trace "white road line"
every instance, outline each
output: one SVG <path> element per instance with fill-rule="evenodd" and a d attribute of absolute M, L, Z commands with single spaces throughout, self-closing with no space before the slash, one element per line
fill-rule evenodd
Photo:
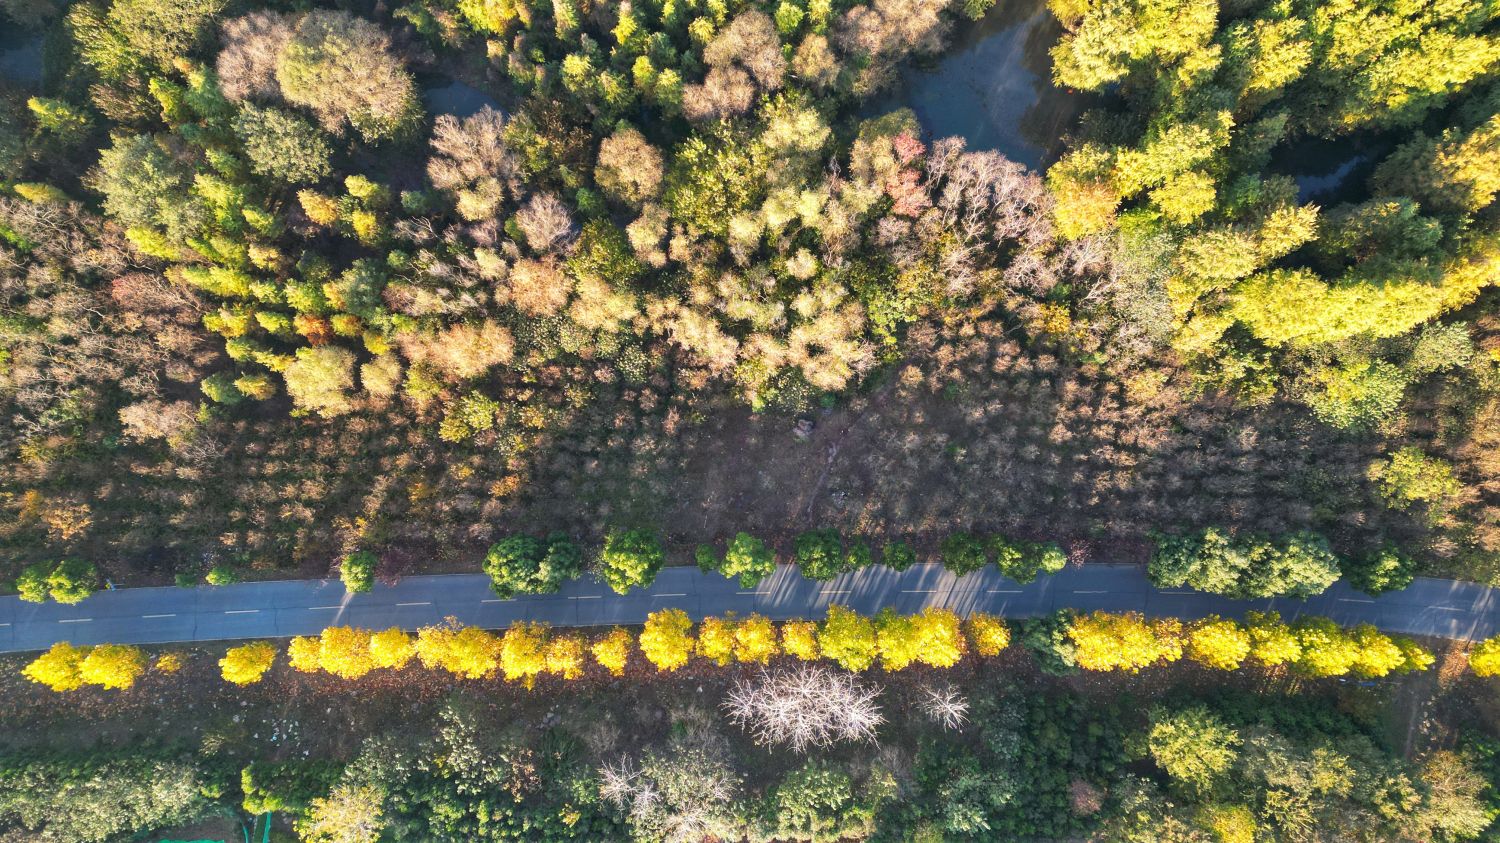
<path fill-rule="evenodd" d="M 988 593 L 1017 594 L 1022 593 L 1022 590 L 998 589 L 987 589 Z"/>
<path fill-rule="evenodd" d="M 649 595 L 652 597 L 684 597 L 688 595 L 685 593 L 660 593 Z"/>
<path fill-rule="evenodd" d="M 58 623 L 80 623 L 89 622 L 93 619 L 89 618 L 83 618 L 81 619 L 59 619 Z"/>
<path fill-rule="evenodd" d="M 166 614 L 146 614 L 141 617 L 147 619 L 166 618 L 175 617 L 175 613 L 170 613 Z"/>
<path fill-rule="evenodd" d="M 1108 593 L 1106 590 L 1073 590 L 1073 594 L 1103 594 Z"/>
<path fill-rule="evenodd" d="M 1430 609 L 1438 611 L 1465 612 L 1470 611 L 1469 609 L 1454 607 L 1431 606 Z"/>
<path fill-rule="evenodd" d="M 1358 603 L 1373 604 L 1375 601 L 1371 599 L 1347 598 L 1336 598 L 1338 602 L 1345 602 Z"/>
<path fill-rule="evenodd" d="M 739 591 L 736 595 L 766 595 L 772 592 L 766 591 Z"/>
<path fill-rule="evenodd" d="M 421 602 L 399 602 L 394 605 L 399 607 L 404 606 L 425 606 L 432 605 L 431 601 L 425 601 Z"/>
<path fill-rule="evenodd" d="M 0 627 L 10 627 L 11 623 L 6 622 L 8 623 L 0 623 Z"/>
<path fill-rule="evenodd" d="M 819 593 L 824 594 L 846 594 L 851 592 L 849 590 L 825 589 Z"/>
<path fill-rule="evenodd" d="M 1162 591 L 1158 594 L 1165 595 L 1188 595 L 1194 593 L 1190 591 Z"/>
<path fill-rule="evenodd" d="M 479 602 L 484 603 L 490 603 L 509 602 L 509 600 L 498 598 L 492 598 L 488 599 L 483 599 Z"/>
<path fill-rule="evenodd" d="M 338 610 L 344 608 L 341 606 L 335 605 L 333 606 L 328 606 L 306 607 L 310 610 Z"/>
<path fill-rule="evenodd" d="M 901 593 L 937 593 L 937 590 L 901 590 Z"/>
<path fill-rule="evenodd" d="M 584 596 L 570 596 L 569 599 L 579 600 L 594 599 L 602 599 L 604 595 L 586 595 Z"/>
<path fill-rule="evenodd" d="M 228 614 L 242 614 L 257 613 L 261 610 L 255 609 L 250 609 L 246 610 L 227 610 L 223 613 Z"/>

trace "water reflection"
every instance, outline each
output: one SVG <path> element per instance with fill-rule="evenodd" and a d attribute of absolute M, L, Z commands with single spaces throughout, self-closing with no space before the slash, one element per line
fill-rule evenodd
<path fill-rule="evenodd" d="M 1062 151 L 1062 136 L 1071 128 L 1089 101 L 1087 97 L 1053 86 L 1049 51 L 1061 35 L 1061 28 L 1042 0 L 1002 0 L 978 23 L 962 25 L 956 40 L 933 67 L 904 69 L 896 89 L 876 106 L 880 112 L 903 106 L 912 108 L 931 137 L 958 135 L 966 138 L 970 149 L 994 149 L 1019 162 L 1038 168 L 1052 161 Z"/>
<path fill-rule="evenodd" d="M 0 77 L 11 83 L 34 88 L 40 87 L 43 69 L 43 36 L 14 27 L 0 17 Z"/>
<path fill-rule="evenodd" d="M 433 114 L 447 114 L 462 118 L 473 115 L 487 106 L 498 111 L 502 110 L 498 101 L 484 92 L 465 83 L 454 80 L 445 85 L 425 88 L 422 96 L 428 111 Z"/>
<path fill-rule="evenodd" d="M 1325 207 L 1344 202 L 1359 202 L 1368 196 L 1367 182 L 1376 167 L 1394 148 L 1393 138 L 1382 136 L 1357 136 L 1353 138 L 1326 139 L 1322 138 L 1303 138 L 1281 145 L 1273 152 L 1269 170 L 1289 175 L 1296 181 L 1300 201 L 1317 202 Z"/>

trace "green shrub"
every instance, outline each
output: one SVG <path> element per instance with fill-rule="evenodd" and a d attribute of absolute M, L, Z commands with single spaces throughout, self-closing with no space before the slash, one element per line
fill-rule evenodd
<path fill-rule="evenodd" d="M 1399 591 L 1409 586 L 1414 579 L 1417 566 L 1416 562 L 1388 543 L 1376 552 L 1344 561 L 1343 573 L 1352 587 L 1371 595 L 1377 595 L 1391 591 Z"/>
<path fill-rule="evenodd" d="M 583 569 L 582 552 L 566 534 L 554 533 L 544 541 L 525 535 L 516 535 L 505 538 L 491 546 L 483 564 L 483 570 L 490 576 L 492 587 L 496 594 L 507 599 L 518 593 L 531 594 L 555 593 L 566 582 L 578 576 Z"/>
<path fill-rule="evenodd" d="M 22 601 L 39 603 L 45 602 L 48 596 L 48 587 L 47 580 L 53 566 L 47 563 L 35 563 L 25 567 L 17 578 L 14 585 Z"/>
<path fill-rule="evenodd" d="M 664 551 L 656 534 L 653 530 L 637 529 L 625 531 L 612 531 L 606 538 L 605 544 L 600 556 L 600 575 L 611 588 L 618 593 L 623 594 L 633 587 L 645 587 L 654 581 L 664 563 Z"/>
<path fill-rule="evenodd" d="M 804 532 L 796 537 L 794 544 L 795 561 L 804 577 L 824 582 L 848 571 L 841 539 L 837 531 L 830 529 L 817 529 Z"/>
<path fill-rule="evenodd" d="M 340 577 L 347 590 L 352 593 L 368 592 L 373 588 L 378 559 L 374 554 L 367 551 L 360 551 L 344 555 L 340 564 Z"/>
<path fill-rule="evenodd" d="M 882 550 L 881 560 L 884 565 L 898 571 L 903 571 L 910 567 L 917 562 L 917 554 L 910 544 L 903 540 L 895 540 L 885 544 Z"/>
<path fill-rule="evenodd" d="M 970 533 L 959 532 L 948 535 L 942 542 L 940 548 L 943 565 L 959 577 L 983 568 L 988 562 L 988 555 L 984 541 Z"/>
<path fill-rule="evenodd" d="M 233 567 L 227 564 L 221 563 L 213 566 L 205 576 L 205 582 L 210 585 L 217 586 L 229 585 L 239 582 L 239 576 Z"/>
<path fill-rule="evenodd" d="M 730 541 L 722 564 L 719 569 L 725 576 L 738 577 L 741 587 L 751 588 L 775 572 L 776 560 L 774 552 L 761 540 L 741 531 Z"/>
<path fill-rule="evenodd" d="M 81 560 L 66 559 L 59 562 L 48 575 L 46 581 L 48 592 L 55 602 L 66 604 L 74 604 L 82 601 L 94 592 L 99 573 L 93 564 Z"/>

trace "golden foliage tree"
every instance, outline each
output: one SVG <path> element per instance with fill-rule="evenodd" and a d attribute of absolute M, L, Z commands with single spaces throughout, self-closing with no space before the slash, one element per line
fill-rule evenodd
<path fill-rule="evenodd" d="M 966 648 L 960 620 L 954 612 L 946 609 L 927 608 L 913 618 L 914 630 L 917 643 L 917 660 L 932 667 L 945 668 L 955 666 L 965 656 Z"/>
<path fill-rule="evenodd" d="M 1251 652 L 1251 635 L 1243 626 L 1232 620 L 1212 616 L 1193 623 L 1189 629 L 1186 651 L 1189 658 L 1207 666 L 1221 670 L 1238 669 Z"/>
<path fill-rule="evenodd" d="M 919 643 L 913 617 L 897 614 L 892 608 L 888 607 L 881 610 L 874 619 L 876 642 L 882 667 L 885 671 L 894 671 L 904 669 L 919 658 Z"/>
<path fill-rule="evenodd" d="M 45 686 L 56 692 L 64 692 L 74 690 L 82 686 L 84 682 L 80 673 L 80 665 L 91 649 L 87 647 L 77 647 L 67 642 L 58 642 L 27 665 L 22 672 L 27 679 Z"/>
<path fill-rule="evenodd" d="M 531 622 L 520 622 L 509 627 L 500 639 L 500 666 L 506 681 L 520 681 L 529 689 L 534 686 L 536 677 L 547 668 L 546 656 L 549 628 L 546 624 Z"/>
<path fill-rule="evenodd" d="M 965 629 L 976 653 L 982 656 L 993 657 L 1009 646 L 1011 639 L 1010 629 L 1003 619 L 995 615 L 984 613 L 974 613 L 965 621 Z"/>
<path fill-rule="evenodd" d="M 1472 649 L 1469 655 L 1469 664 L 1471 669 L 1477 676 L 1486 677 L 1500 675 L 1500 635 L 1481 642 Z"/>
<path fill-rule="evenodd" d="M 321 642 L 319 638 L 307 636 L 296 636 L 288 643 L 288 657 L 290 666 L 299 672 L 312 673 L 321 670 Z"/>
<path fill-rule="evenodd" d="M 258 641 L 231 648 L 219 662 L 222 676 L 225 680 L 237 685 L 249 685 L 260 681 L 273 664 L 276 656 L 276 648 L 268 642 Z"/>
<path fill-rule="evenodd" d="M 1293 628 L 1303 651 L 1294 665 L 1298 671 L 1313 677 L 1329 677 L 1347 674 L 1360 658 L 1360 647 L 1350 635 L 1328 618 L 1300 618 Z"/>
<path fill-rule="evenodd" d="M 145 671 L 147 662 L 145 655 L 138 647 L 118 644 L 106 644 L 93 647 L 78 665 L 79 678 L 86 684 L 96 685 L 109 689 L 123 689 L 131 687 Z"/>
<path fill-rule="evenodd" d="M 1248 612 L 1246 616 L 1247 629 L 1251 638 L 1251 657 L 1266 667 L 1296 662 L 1301 656 L 1302 646 L 1297 636 L 1290 626 L 1286 624 L 1277 612 Z"/>
<path fill-rule="evenodd" d="M 1132 612 L 1116 614 L 1096 612 L 1075 617 L 1067 633 L 1076 648 L 1076 664 L 1083 669 L 1100 671 L 1119 670 L 1136 672 L 1145 667 L 1180 658 L 1182 650 L 1180 622 L 1164 620 L 1149 621 L 1139 613 Z"/>
<path fill-rule="evenodd" d="M 614 676 L 623 676 L 633 644 L 633 638 L 628 630 L 616 626 L 606 635 L 592 645 L 590 649 L 596 661 Z"/>
<path fill-rule="evenodd" d="M 559 635 L 552 638 L 547 644 L 545 655 L 545 663 L 546 671 L 567 680 L 579 679 L 583 672 L 585 651 L 582 639 L 575 635 Z"/>
<path fill-rule="evenodd" d="M 859 671 L 867 669 L 875 660 L 878 650 L 876 629 L 872 621 L 843 606 L 830 605 L 827 617 L 819 629 L 818 642 L 821 654 L 849 670 Z"/>
<path fill-rule="evenodd" d="M 412 636 L 398 626 L 371 634 L 369 645 L 370 657 L 373 667 L 397 669 L 404 667 L 415 655 L 415 645 Z"/>
<path fill-rule="evenodd" d="M 440 668 L 463 678 L 478 679 L 491 674 L 499 668 L 499 640 L 492 634 L 476 627 L 461 627 L 450 619 L 449 623 L 439 626 L 430 626 L 419 629 L 416 644 L 416 653 L 423 666 L 432 669 Z"/>
<path fill-rule="evenodd" d="M 775 625 L 763 615 L 752 614 L 738 623 L 735 629 L 735 657 L 739 662 L 765 664 L 773 657 L 780 653 Z"/>
<path fill-rule="evenodd" d="M 728 613 L 723 617 L 706 617 L 700 624 L 698 633 L 697 650 L 698 654 L 722 666 L 728 665 L 734 658 L 736 623 L 733 613 Z"/>
<path fill-rule="evenodd" d="M 686 613 L 679 609 L 669 609 L 650 613 L 639 639 L 640 648 L 647 659 L 661 671 L 672 671 L 686 665 L 694 650 L 694 641 L 691 633 L 692 623 Z"/>
<path fill-rule="evenodd" d="M 366 630 L 349 627 L 329 627 L 324 629 L 320 637 L 320 648 L 319 663 L 323 670 L 345 679 L 358 679 L 374 668 L 370 653 L 371 634 Z"/>
<path fill-rule="evenodd" d="M 781 627 L 782 647 L 787 654 L 805 661 L 817 660 L 821 655 L 818 639 L 818 628 L 816 623 L 809 621 L 788 621 Z"/>

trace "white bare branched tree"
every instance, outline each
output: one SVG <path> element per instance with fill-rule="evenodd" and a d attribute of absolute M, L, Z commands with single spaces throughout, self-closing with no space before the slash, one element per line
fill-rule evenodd
<path fill-rule="evenodd" d="M 763 745 L 785 744 L 798 753 L 813 747 L 827 746 L 839 741 L 875 740 L 876 728 L 885 721 L 876 701 L 881 691 L 861 685 L 851 674 L 817 666 L 806 665 L 790 670 L 762 671 L 755 680 L 739 680 L 722 705 L 731 721 L 750 732 Z"/>
<path fill-rule="evenodd" d="M 921 712 L 930 720 L 947 730 L 958 730 L 968 721 L 969 705 L 965 697 L 953 686 L 922 688 L 922 696 L 918 705 Z"/>

